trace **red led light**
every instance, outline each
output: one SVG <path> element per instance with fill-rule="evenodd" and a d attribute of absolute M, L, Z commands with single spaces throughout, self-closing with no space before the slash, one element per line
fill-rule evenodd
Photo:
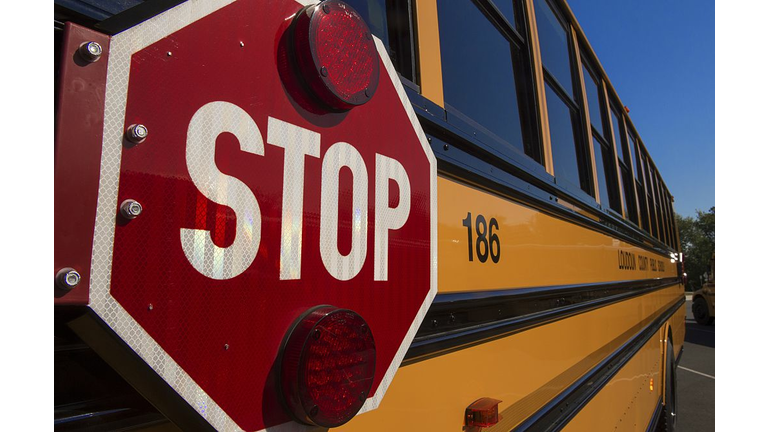
<path fill-rule="evenodd" d="M 474 402 L 466 409 L 465 413 L 466 427 L 489 427 L 497 424 L 499 420 L 498 409 L 498 404 L 502 401 L 490 398 L 481 398 Z"/>
<path fill-rule="evenodd" d="M 353 311 L 327 306 L 321 306 L 311 310 L 298 320 L 290 331 L 282 352 L 280 377 L 281 381 L 282 399 L 289 413 L 299 422 L 325 427 L 336 427 L 349 421 L 360 409 L 367 398 L 373 383 L 376 353 L 373 335 L 362 317 Z"/>
<path fill-rule="evenodd" d="M 346 110 L 365 103 L 372 98 L 377 88 L 379 76 L 379 63 L 378 54 L 370 31 L 361 16 L 352 8 L 344 2 L 336 0 L 327 0 L 315 5 L 302 9 L 296 16 L 293 33 L 295 53 L 295 60 L 308 87 L 322 102 L 334 109 Z"/>

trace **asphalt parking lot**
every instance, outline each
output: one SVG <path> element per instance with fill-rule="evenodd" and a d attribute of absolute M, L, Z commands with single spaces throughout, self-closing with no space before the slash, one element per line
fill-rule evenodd
<path fill-rule="evenodd" d="M 695 431 L 715 431 L 715 325 L 709 326 L 703 326 L 696 323 L 691 312 L 691 300 L 686 303 L 686 332 L 684 352 L 677 370 L 678 390 L 678 409 L 677 430 L 682 432 Z"/>

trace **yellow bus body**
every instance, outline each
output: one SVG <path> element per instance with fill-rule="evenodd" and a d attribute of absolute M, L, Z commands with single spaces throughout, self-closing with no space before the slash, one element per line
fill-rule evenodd
<path fill-rule="evenodd" d="M 672 335 L 675 359 L 679 356 L 684 336 L 685 308 L 680 304 L 684 287 L 678 283 L 653 292 L 498 338 L 422 359 L 415 358 L 400 368 L 386 396 L 377 410 L 358 416 L 340 429 L 346 431 L 388 431 L 414 428 L 439 431 L 461 431 L 464 427 L 464 410 L 476 399 L 488 397 L 503 401 L 499 404 L 500 422 L 487 431 L 510 431 L 636 334 L 644 325 L 673 307 L 674 312 L 643 347 L 571 421 L 564 430 L 573 431 L 616 430 L 645 430 L 663 393 L 664 348 L 668 334 Z M 623 280 L 677 277 L 677 268 L 666 257 L 545 213 L 509 199 L 441 177 L 438 183 L 439 224 L 438 229 L 439 293 Z M 467 260 L 467 229 L 461 222 L 469 210 L 499 219 L 498 235 L 501 239 L 501 257 L 498 264 Z M 639 270 L 619 270 L 616 256 L 620 250 L 648 257 L 666 264 L 663 271 Z"/>

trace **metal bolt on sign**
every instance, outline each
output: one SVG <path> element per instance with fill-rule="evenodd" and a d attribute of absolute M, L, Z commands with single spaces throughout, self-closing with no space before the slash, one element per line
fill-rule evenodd
<path fill-rule="evenodd" d="M 91 63 L 95 62 L 99 60 L 101 56 L 103 51 L 101 46 L 99 43 L 92 41 L 88 42 L 81 44 L 78 50 L 79 53 L 83 59 Z"/>
<path fill-rule="evenodd" d="M 147 127 L 141 124 L 134 124 L 129 126 L 126 130 L 125 136 L 127 140 L 134 144 L 138 144 L 142 142 L 146 139 L 148 135 L 148 131 Z"/>
<path fill-rule="evenodd" d="M 131 199 L 129 199 L 122 202 L 120 208 L 120 212 L 122 216 L 130 220 L 134 219 L 141 214 L 143 209 L 140 203 Z"/>
<path fill-rule="evenodd" d="M 79 284 L 81 280 L 81 276 L 77 271 L 72 268 L 67 267 L 63 268 L 57 272 L 55 279 L 56 286 L 60 288 L 68 291 L 74 288 Z"/>

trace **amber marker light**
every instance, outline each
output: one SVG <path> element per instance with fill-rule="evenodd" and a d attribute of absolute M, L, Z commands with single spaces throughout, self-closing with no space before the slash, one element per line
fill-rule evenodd
<path fill-rule="evenodd" d="M 486 397 L 477 400 L 467 407 L 465 413 L 465 422 L 467 428 L 476 427 L 480 427 L 480 428 L 493 426 L 499 422 L 498 404 L 502 401 Z"/>

